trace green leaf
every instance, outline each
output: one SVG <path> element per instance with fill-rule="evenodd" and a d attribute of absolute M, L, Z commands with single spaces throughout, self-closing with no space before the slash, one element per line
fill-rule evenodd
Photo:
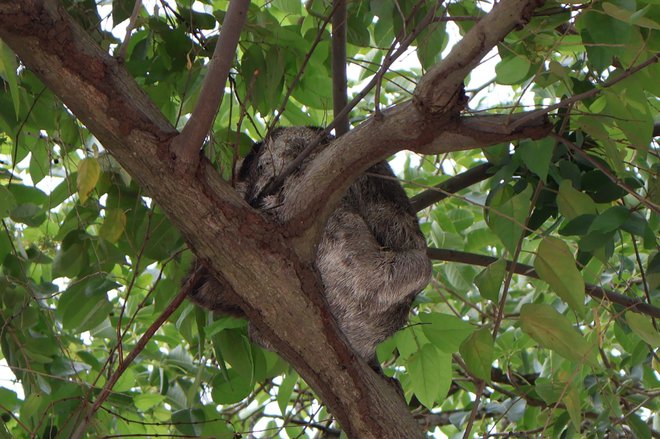
<path fill-rule="evenodd" d="M 629 24 L 613 18 L 597 10 L 591 10 L 579 15 L 576 25 L 579 31 L 585 44 L 589 62 L 597 71 L 601 71 L 610 66 L 614 57 L 622 57 L 624 54 L 624 46 L 629 40 L 632 28 Z"/>
<path fill-rule="evenodd" d="M 537 394 L 549 405 L 553 405 L 559 402 L 563 403 L 575 428 L 578 429 L 581 424 L 582 413 L 581 412 L 581 401 L 579 393 L 579 384 L 571 380 L 572 376 L 567 376 L 560 372 L 561 380 L 553 381 L 547 378 L 539 377 L 536 381 L 534 387 Z"/>
<path fill-rule="evenodd" d="M 495 67 L 497 84 L 508 85 L 516 84 L 526 78 L 531 67 L 531 63 L 526 57 L 520 56 L 504 57 Z"/>
<path fill-rule="evenodd" d="M 562 227 L 559 232 L 562 235 L 567 236 L 574 235 L 578 235 L 582 236 L 587 234 L 590 227 L 597 215 L 589 214 L 584 215 L 580 215 L 569 221 L 565 223 Z"/>
<path fill-rule="evenodd" d="M 491 334 L 487 328 L 482 328 L 469 336 L 461 345 L 459 350 L 461 355 L 464 360 L 469 372 L 478 378 L 485 381 L 490 381 L 491 377 L 491 369 L 494 349 L 493 346 L 493 339 Z"/>
<path fill-rule="evenodd" d="M 80 203 L 83 205 L 96 185 L 100 175 L 100 166 L 98 162 L 95 158 L 89 157 L 80 161 L 78 166 L 77 185 L 78 194 L 80 199 Z"/>
<path fill-rule="evenodd" d="M 238 402 L 249 395 L 253 388 L 252 380 L 247 375 L 239 373 L 233 369 L 228 369 L 228 378 L 226 378 L 220 373 L 217 374 L 212 383 L 212 390 L 211 395 L 214 402 L 218 404 L 233 404 Z"/>
<path fill-rule="evenodd" d="M 117 283 L 110 280 L 102 275 L 95 275 L 76 282 L 72 283 L 62 295 L 57 306 L 58 312 L 61 316 L 64 329 L 70 329 L 76 333 L 80 333 L 95 327 L 107 318 L 112 308 L 112 306 L 107 297 L 107 292 L 119 286 Z"/>
<path fill-rule="evenodd" d="M 0 77 L 5 80 L 8 84 L 12 99 L 14 110 L 16 116 L 20 115 L 20 100 L 17 76 L 18 63 L 17 63 L 15 54 L 13 53 L 11 49 L 0 40 Z"/>
<path fill-rule="evenodd" d="M 594 347 L 580 334 L 574 329 L 567 319 L 550 306 L 545 304 L 524 304 L 521 309 L 520 318 L 522 330 L 542 346 L 556 352 L 565 358 L 581 364 L 586 363 L 594 366 L 597 365 Z"/>
<path fill-rule="evenodd" d="M 559 192 L 557 198 L 557 205 L 560 213 L 570 220 L 582 215 L 591 214 L 596 214 L 596 206 L 593 200 L 587 195 L 573 188 L 570 180 L 562 180 L 559 186 Z"/>
<path fill-rule="evenodd" d="M 280 409 L 282 415 L 286 417 L 287 411 L 287 407 L 289 404 L 296 383 L 297 383 L 299 376 L 295 371 L 290 371 L 286 376 L 279 387 L 277 394 L 277 402 Z"/>
<path fill-rule="evenodd" d="M 300 14 L 301 10 L 301 2 L 298 0 L 273 0 L 273 6 L 283 11 L 292 14 L 296 14 L 294 15 Z"/>
<path fill-rule="evenodd" d="M 653 435 L 646 422 L 641 419 L 636 413 L 631 413 L 626 416 L 627 420 L 627 425 L 631 428 L 633 435 L 634 439 L 652 439 Z"/>
<path fill-rule="evenodd" d="M 660 332 L 655 329 L 649 317 L 628 311 L 624 313 L 626 321 L 630 327 L 642 340 L 653 348 L 660 347 Z"/>
<path fill-rule="evenodd" d="M 32 203 L 23 203 L 15 207 L 10 214 L 10 218 L 16 222 L 25 224 L 29 226 L 36 227 L 42 224 L 46 219 L 46 214 L 39 205 Z"/>
<path fill-rule="evenodd" d="M 49 146 L 44 142 L 38 142 L 31 150 L 31 155 L 29 167 L 30 175 L 32 181 L 35 185 L 41 181 L 49 173 L 50 165 Z"/>
<path fill-rule="evenodd" d="M 416 49 L 417 56 L 423 68 L 427 69 L 431 67 L 440 60 L 440 54 L 447 42 L 447 40 L 444 23 L 433 23 L 422 31 L 416 39 L 417 51 Z"/>
<path fill-rule="evenodd" d="M 202 433 L 204 425 L 206 422 L 206 417 L 203 410 L 199 409 L 182 409 L 172 413 L 171 418 L 171 422 L 180 433 L 189 436 L 199 437 Z"/>
<path fill-rule="evenodd" d="M 629 209 L 623 206 L 613 206 L 595 218 L 589 229 L 589 232 L 593 232 L 608 233 L 616 230 L 626 222 L 631 213 Z"/>
<path fill-rule="evenodd" d="M 424 313 L 419 315 L 419 319 L 423 323 L 422 328 L 425 336 L 440 350 L 447 353 L 453 353 L 458 352 L 460 344 L 474 331 L 474 327 L 470 324 L 452 315 L 436 313 Z"/>
<path fill-rule="evenodd" d="M 106 209 L 104 221 L 99 230 L 99 236 L 112 243 L 115 243 L 122 235 L 125 229 L 126 223 L 126 215 L 122 209 L 114 208 Z"/>
<path fill-rule="evenodd" d="M 564 394 L 561 400 L 564 404 L 568 413 L 574 428 L 579 432 L 582 422 L 582 402 L 579 390 L 581 386 L 580 383 L 575 381 L 576 378 L 574 374 L 562 371 L 558 373 L 559 379 L 566 383 Z"/>
<path fill-rule="evenodd" d="M 549 137 L 536 141 L 522 141 L 516 152 L 519 153 L 526 167 L 540 177 L 541 180 L 545 182 L 546 180 L 555 145 L 555 140 Z"/>
<path fill-rule="evenodd" d="M 54 260 L 52 269 L 54 278 L 63 277 L 73 278 L 79 274 L 88 261 L 88 257 L 85 245 L 85 240 L 87 236 L 84 232 L 75 230 L 65 236 Z"/>
<path fill-rule="evenodd" d="M 139 394 L 134 396 L 133 400 L 135 407 L 139 410 L 143 412 L 147 411 L 157 405 L 161 403 L 165 400 L 165 396 L 160 394 L 148 393 L 146 394 Z"/>
<path fill-rule="evenodd" d="M 613 17 L 625 22 L 639 26 L 657 30 L 660 30 L 660 24 L 650 18 L 645 18 L 643 15 L 644 10 L 648 10 L 650 5 L 637 12 L 642 12 L 642 14 L 635 13 L 625 9 L 618 7 L 612 3 L 608 2 L 604 2 L 602 5 L 604 12 Z"/>
<path fill-rule="evenodd" d="M 30 203 L 38 205 L 42 205 L 48 198 L 46 194 L 42 191 L 35 187 L 28 186 L 15 184 L 12 184 L 6 187 L 12 194 L 18 204 Z"/>
<path fill-rule="evenodd" d="M 440 400 L 445 397 L 449 389 L 452 379 L 451 358 L 451 354 L 442 352 L 433 345 L 427 344 L 419 351 L 411 357 L 407 364 L 407 370 L 410 377 L 410 388 L 422 404 L 429 408 L 434 407 L 434 402 Z"/>
<path fill-rule="evenodd" d="M 581 314 L 584 312 L 585 285 L 582 277 L 576 266 L 575 260 L 567 244 L 562 240 L 552 237 L 548 237 L 543 239 L 539 245 L 534 263 L 534 266 L 540 278 L 549 284 L 554 291 L 576 311 Z"/>
<path fill-rule="evenodd" d="M 503 283 L 506 270 L 506 261 L 503 259 L 499 259 L 485 268 L 475 277 L 474 282 L 483 297 L 494 302 L 497 302 L 499 297 L 499 292 Z"/>
<path fill-rule="evenodd" d="M 9 216 L 10 212 L 16 207 L 16 201 L 12 193 L 4 186 L 0 186 L 0 219 Z"/>
<path fill-rule="evenodd" d="M 507 186 L 498 189 L 490 200 L 488 216 L 487 221 L 488 225 L 511 253 L 514 253 L 519 240 L 522 234 L 524 224 L 530 208 L 531 187 L 527 187 L 524 191 L 516 195 L 512 195 L 512 190 Z"/>

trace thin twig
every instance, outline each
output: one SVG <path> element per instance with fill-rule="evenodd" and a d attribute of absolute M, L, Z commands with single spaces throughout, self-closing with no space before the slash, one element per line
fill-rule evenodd
<path fill-rule="evenodd" d="M 120 60 L 124 61 L 129 41 L 130 43 L 131 34 L 135 27 L 140 10 L 142 6 L 142 0 L 135 0 L 134 8 L 133 9 L 126 30 L 125 36 L 123 41 L 121 45 L 117 51 L 117 56 Z"/>
<path fill-rule="evenodd" d="M 392 44 L 386 55 L 380 68 L 375 77 L 376 81 L 375 85 L 374 110 L 374 117 L 379 118 L 383 117 L 380 111 L 380 94 L 383 77 L 393 63 L 402 55 L 403 55 L 415 38 L 433 22 L 437 11 L 444 0 L 438 0 L 435 4 L 411 32 L 402 39 L 398 36 Z M 416 4 L 407 21 L 412 20 L 417 8 L 424 2 L 421 1 Z"/>
<path fill-rule="evenodd" d="M 275 126 L 284 112 L 289 99 L 302 76 L 315 50 L 320 42 L 322 41 L 325 30 L 334 15 L 335 8 L 333 8 L 329 15 L 325 17 L 321 17 L 323 20 L 315 38 L 302 63 L 296 75 L 289 85 L 284 97 L 280 106 L 276 111 L 274 117 L 268 124 L 267 132 L 270 132 Z"/>
<path fill-rule="evenodd" d="M 597 88 L 578 94 L 542 109 L 530 112 L 525 116 L 508 125 L 510 129 L 515 129 L 529 121 L 548 113 L 556 109 L 568 106 L 570 104 L 593 97 L 602 92 L 602 90 L 610 87 L 623 80 L 646 67 L 647 67 L 659 61 L 660 56 L 659 54 L 655 54 L 642 63 L 628 69 L 618 76 L 603 83 L 601 87 Z"/>
<path fill-rule="evenodd" d="M 636 299 L 614 292 L 607 290 L 592 284 L 585 284 L 585 292 L 592 297 L 599 300 L 605 300 L 623 306 L 629 311 L 647 315 L 656 318 L 660 318 L 660 308 Z M 429 248 L 427 252 L 429 257 L 434 260 L 460 263 L 481 266 L 487 266 L 499 260 L 494 257 L 465 252 L 454 250 L 435 248 Z M 507 270 L 512 270 L 517 274 L 523 275 L 531 278 L 540 279 L 540 277 L 532 266 L 518 263 L 513 270 L 511 261 L 507 261 Z"/>
<path fill-rule="evenodd" d="M 648 304 L 652 303 L 647 280 L 645 272 L 635 237 L 632 233 L 630 234 L 636 259 L 642 280 L 642 284 L 646 299 Z M 656 318 L 652 318 L 652 322 L 656 330 L 658 329 L 657 323 L 655 319 Z"/>
<path fill-rule="evenodd" d="M 156 320 L 152 323 L 139 340 L 134 348 L 120 364 L 106 383 L 92 406 L 74 432 L 71 437 L 73 439 L 80 439 L 84 434 L 88 425 L 96 412 L 111 393 L 113 387 L 128 367 L 133 361 L 144 349 L 156 332 L 163 324 L 179 307 L 186 298 L 189 292 L 197 283 L 203 271 L 202 267 L 200 264 L 188 279 L 186 283 L 178 294 Z"/>
<path fill-rule="evenodd" d="M 354 96 L 352 100 L 336 115 L 334 120 L 321 132 L 317 136 L 316 140 L 307 145 L 303 151 L 275 178 L 263 188 L 258 198 L 261 198 L 274 193 L 281 186 L 285 179 L 295 171 L 300 165 L 321 143 L 343 117 L 347 116 L 350 112 L 371 90 L 378 82 L 378 78 L 381 71 L 386 70 L 390 65 L 384 62 L 379 71 L 362 90 L 361 92 Z M 402 54 L 409 45 L 424 27 L 418 26 L 411 34 L 408 38 L 401 43 L 400 54 L 398 49 L 392 61 Z"/>
<path fill-rule="evenodd" d="M 660 213 L 660 206 L 636 193 L 633 188 L 630 187 L 618 177 L 612 174 L 610 170 L 603 164 L 593 158 L 574 143 L 567 139 L 554 133 L 550 133 L 550 136 L 563 143 L 585 159 L 602 172 L 614 183 L 636 199 L 641 203 L 653 211 L 657 214 Z"/>
<path fill-rule="evenodd" d="M 452 194 L 484 180 L 491 176 L 490 171 L 494 166 L 490 163 L 486 162 L 469 169 L 446 180 L 433 187 L 426 190 L 414 196 L 410 199 L 413 209 L 417 212 L 447 198 Z"/>

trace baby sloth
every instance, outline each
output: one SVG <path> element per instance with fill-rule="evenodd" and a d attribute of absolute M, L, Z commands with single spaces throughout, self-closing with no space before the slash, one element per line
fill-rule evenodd
<path fill-rule="evenodd" d="M 419 228 L 415 212 L 388 164 L 384 161 L 373 166 L 353 183 L 329 218 L 317 249 L 316 265 L 322 280 L 329 308 L 353 349 L 374 368 L 379 368 L 375 355 L 376 346 L 399 329 L 405 324 L 413 299 L 428 283 L 431 273 L 431 264 L 426 254 L 426 242 Z M 262 198 L 260 194 L 263 188 L 278 175 L 321 133 L 320 129 L 305 127 L 291 127 L 274 130 L 263 142 L 256 144 L 241 165 L 236 188 L 252 206 L 266 212 L 277 220 L 287 217 L 284 207 L 288 188 L 293 186 L 300 175 L 295 172 L 287 177 L 279 191 Z M 233 315 L 241 315 L 240 309 L 224 300 L 221 285 L 206 272 L 191 293 L 191 299 L 204 307 Z M 303 163 L 302 167 L 315 157 L 312 153 Z M 326 138 L 324 144 L 332 139 Z"/>

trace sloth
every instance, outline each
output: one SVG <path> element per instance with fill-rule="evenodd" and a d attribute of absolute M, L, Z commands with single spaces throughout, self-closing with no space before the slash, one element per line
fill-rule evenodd
<path fill-rule="evenodd" d="M 320 275 L 329 309 L 352 348 L 375 369 L 380 370 L 375 354 L 376 346 L 399 329 L 406 323 L 413 299 L 428 284 L 431 274 L 431 264 L 426 253 L 426 242 L 419 228 L 417 217 L 403 189 L 397 181 L 387 162 L 383 161 L 371 167 L 351 185 L 329 218 L 317 248 L 315 265 Z M 306 127 L 289 127 L 275 129 L 263 142 L 255 144 L 240 166 L 236 187 L 249 204 L 277 220 L 288 217 L 285 212 L 287 189 L 294 186 L 300 175 L 296 171 L 287 177 L 277 192 L 262 197 L 262 190 L 275 178 L 311 143 L 322 133 L 321 129 Z M 192 301 L 208 309 L 235 316 L 243 316 L 242 311 L 223 296 L 223 286 L 202 268 L 202 274 L 189 295 Z M 250 334 L 254 341 L 261 344 L 257 333 L 251 330 Z M 314 159 L 314 152 L 300 166 Z M 321 142 L 327 144 L 332 138 L 328 136 Z"/>

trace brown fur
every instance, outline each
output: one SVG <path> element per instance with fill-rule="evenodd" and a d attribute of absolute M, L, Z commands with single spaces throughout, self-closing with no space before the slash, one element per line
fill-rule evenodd
<path fill-rule="evenodd" d="M 416 216 L 401 186 L 393 179 L 394 175 L 386 162 L 379 162 L 354 182 L 329 219 L 318 247 L 316 264 L 325 288 L 325 294 L 331 311 L 354 350 L 374 365 L 376 345 L 405 325 L 413 298 L 428 284 L 432 267 L 426 253 L 425 240 L 419 228 Z M 264 142 L 256 144 L 241 166 L 237 188 L 251 205 L 267 212 L 276 219 L 287 216 L 281 210 L 289 188 L 299 176 L 295 173 L 287 177 L 280 191 L 261 199 L 260 191 L 275 177 L 310 143 L 318 136 L 320 130 L 304 127 L 292 127 L 275 130 Z M 240 309 L 223 297 L 222 286 L 207 274 L 191 295 L 191 299 L 206 308 L 240 316 Z"/>

